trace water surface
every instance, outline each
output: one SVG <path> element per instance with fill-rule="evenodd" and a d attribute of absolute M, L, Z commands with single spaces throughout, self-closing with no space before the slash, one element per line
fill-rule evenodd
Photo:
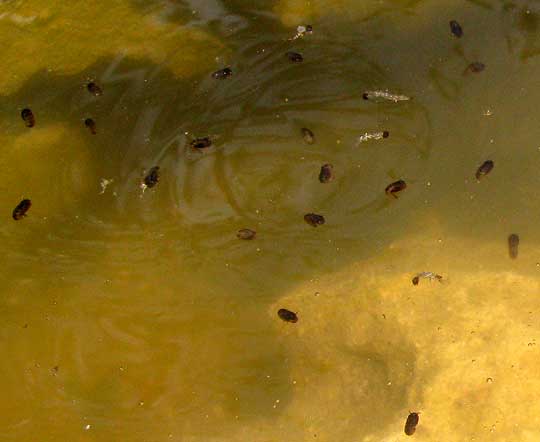
<path fill-rule="evenodd" d="M 4 1 L 0 5 L 0 34 L 4 43 L 0 87 L 2 256 L 0 309 L 2 346 L 0 420 L 2 440 L 83 441 L 354 441 L 406 440 L 402 429 L 409 411 L 421 412 L 415 439 L 429 441 L 534 440 L 540 436 L 536 398 L 540 392 L 538 372 L 540 233 L 537 225 L 540 154 L 540 128 L 536 120 L 540 41 L 538 4 L 525 1 L 337 1 L 160 1 L 71 2 Z M 375 103 L 361 99 L 364 91 L 378 89 L 408 95 L 411 101 Z M 27 218 L 14 222 L 10 213 L 23 197 L 33 200 Z M 161 167 L 159 185 L 143 191 L 140 181 L 153 166 Z M 512 232 L 520 235 L 519 256 L 513 261 L 508 257 L 507 238 Z M 415 288 L 410 279 L 422 270 L 441 274 L 445 282 L 422 280 Z M 384 194 L 385 186 L 402 178 L 408 187 L 395 199 Z M 323 163 L 333 163 L 335 180 L 321 185 L 317 176 Z M 214 146 L 202 152 L 189 148 L 190 140 L 210 136 Z M 314 229 L 302 219 L 307 212 L 323 214 L 327 223 Z M 297 324 L 284 323 L 275 314 L 280 307 L 298 312 Z M 477 183 L 475 171 L 487 159 L 494 161 L 494 170 Z M 37 119 L 35 128 L 26 128 L 19 112 L 29 106 Z M 386 130 L 389 138 L 358 143 L 362 134 Z M 258 231 L 256 240 L 240 241 L 235 233 L 244 227 Z M 230 65 L 233 77 L 218 82 L 210 74 Z M 313 24 L 314 34 L 294 39 L 297 25 Z M 449 20 L 461 23 L 465 35 L 459 40 L 450 33 Z M 486 64 L 483 73 L 463 73 L 472 61 Z M 94 80 L 104 89 L 96 98 L 84 86 Z M 315 144 L 302 141 L 303 126 L 315 132 Z M 302 53 L 303 63 L 289 63 L 286 51 Z M 87 117 L 96 120 L 96 136 L 83 123 Z"/>

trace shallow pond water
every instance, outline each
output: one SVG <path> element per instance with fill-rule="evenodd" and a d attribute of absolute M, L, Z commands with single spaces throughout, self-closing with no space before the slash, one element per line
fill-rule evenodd
<path fill-rule="evenodd" d="M 414 439 L 428 441 L 532 441 L 540 437 L 538 359 L 540 332 L 540 230 L 535 216 L 540 212 L 540 127 L 537 123 L 540 8 L 537 2 L 521 0 L 316 0 L 312 1 L 126 0 L 84 2 L 0 1 L 3 70 L 0 74 L 0 231 L 2 247 L 1 281 L 0 441 L 143 441 L 405 441 L 404 424 L 410 412 L 420 412 Z M 364 99 L 365 92 L 382 91 L 410 98 L 406 100 Z M 25 198 L 32 200 L 26 216 L 14 221 L 12 211 Z M 31 109 L 36 124 L 29 128 L 20 116 L 24 108 Z M 296 313 L 297 322 L 280 320 L 280 308 Z M 451 34 L 451 19 L 462 25 L 462 37 Z M 314 31 L 297 37 L 297 26 L 311 24 Z M 331 164 L 331 179 L 321 179 L 321 166 Z M 324 222 L 305 222 L 306 214 L 322 215 Z M 87 90 L 89 81 L 101 87 L 101 94 Z M 212 75 L 229 66 L 233 75 Z"/>

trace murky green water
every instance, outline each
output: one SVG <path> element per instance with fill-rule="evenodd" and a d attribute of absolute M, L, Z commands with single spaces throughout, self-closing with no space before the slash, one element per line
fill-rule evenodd
<path fill-rule="evenodd" d="M 415 441 L 531 441 L 540 438 L 538 359 L 540 332 L 540 199 L 540 127 L 538 120 L 540 53 L 540 6 L 536 1 L 456 0 L 319 0 L 311 1 L 125 0 L 85 2 L 0 1 L 1 70 L 0 75 L 0 231 L 2 246 L 0 312 L 0 440 L 5 441 L 316 441 L 406 441 L 403 426 L 409 411 L 421 412 Z M 412 101 L 375 103 L 361 99 L 364 91 L 378 89 L 408 95 Z M 152 166 L 160 166 L 160 183 L 143 193 L 139 183 Z M 33 200 L 27 218 L 14 222 L 11 211 L 24 197 Z M 411 277 L 424 270 L 443 274 L 443 282 L 423 280 L 413 287 Z M 192 138 L 210 136 L 214 146 L 200 153 L 188 147 Z M 384 194 L 385 186 L 402 178 L 408 186 L 396 199 Z M 507 238 L 511 232 L 521 236 L 518 259 L 508 257 Z M 334 165 L 335 180 L 321 185 L 317 175 L 325 162 Z M 327 223 L 314 229 L 302 220 L 309 211 L 324 215 Z M 275 313 L 282 307 L 299 313 L 296 325 L 282 322 Z M 474 172 L 487 159 L 494 161 L 494 170 L 477 183 Z M 26 128 L 19 113 L 28 106 L 35 115 L 36 127 Z M 220 81 L 211 77 L 212 71 L 231 65 L 233 77 Z M 358 143 L 361 135 L 386 130 L 389 138 Z M 242 227 L 258 231 L 253 241 L 240 241 L 235 234 Z M 454 18 L 463 25 L 464 37 L 454 38 L 447 23 Z M 313 24 L 314 34 L 293 40 L 298 25 Z M 91 80 L 103 87 L 103 96 L 95 97 L 84 88 Z M 304 126 L 314 131 L 316 143 L 305 144 L 300 134 Z M 486 64 L 483 73 L 463 73 L 475 60 Z M 284 54 L 290 50 L 303 54 L 303 63 L 290 63 Z M 92 135 L 83 123 L 86 118 L 95 119 L 98 134 Z"/>

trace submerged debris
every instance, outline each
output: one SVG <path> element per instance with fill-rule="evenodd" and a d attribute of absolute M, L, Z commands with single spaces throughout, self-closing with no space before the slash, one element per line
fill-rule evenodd
<path fill-rule="evenodd" d="M 296 323 L 298 321 L 298 317 L 296 313 L 286 309 L 282 308 L 277 311 L 279 318 L 286 322 Z"/>
<path fill-rule="evenodd" d="M 227 67 L 212 73 L 212 77 L 215 79 L 225 79 L 231 76 L 232 76 L 232 69 L 229 67 Z"/>
<path fill-rule="evenodd" d="M 319 181 L 322 183 L 327 183 L 333 180 L 334 176 L 333 175 L 333 168 L 332 164 L 324 164 L 321 168 L 319 176 Z"/>
<path fill-rule="evenodd" d="M 253 240 L 256 236 L 256 232 L 250 229 L 244 228 L 246 229 L 241 229 L 237 232 L 237 236 L 239 239 L 246 240 Z"/>
<path fill-rule="evenodd" d="M 87 85 L 87 90 L 92 94 L 96 96 L 101 96 L 103 93 L 103 91 L 101 87 L 99 86 L 94 82 L 89 82 Z"/>
<path fill-rule="evenodd" d="M 325 220 L 324 216 L 317 214 L 311 213 L 307 213 L 304 217 L 305 222 L 314 227 L 325 224 Z"/>
<path fill-rule="evenodd" d="M 373 100 L 380 99 L 394 102 L 407 101 L 412 99 L 409 97 L 404 95 L 394 94 L 387 91 L 376 90 L 374 91 L 368 91 L 364 92 L 362 96 L 364 100 Z"/>
<path fill-rule="evenodd" d="M 93 119 L 89 118 L 86 118 L 84 122 L 85 126 L 89 129 L 91 133 L 95 135 L 97 133 L 96 124 Z"/>
<path fill-rule="evenodd" d="M 415 433 L 416 429 L 417 424 L 418 426 L 419 420 L 419 414 L 415 412 L 411 412 L 413 413 L 410 413 L 407 419 L 405 424 L 404 431 L 406 435 L 411 436 Z"/>
<path fill-rule="evenodd" d="M 365 133 L 358 138 L 358 144 L 371 140 L 379 140 L 384 138 L 388 138 L 390 132 L 386 131 L 381 131 L 379 132 Z"/>
<path fill-rule="evenodd" d="M 490 160 L 486 160 L 477 170 L 477 171 L 475 175 L 476 179 L 479 180 L 484 176 L 490 173 L 494 167 L 494 162 Z"/>
<path fill-rule="evenodd" d="M 455 37 L 460 38 L 463 36 L 463 30 L 460 24 L 455 20 L 452 20 L 448 23 L 450 24 L 450 28 L 452 33 Z"/>
<path fill-rule="evenodd" d="M 28 127 L 30 128 L 35 126 L 35 118 L 31 109 L 27 108 L 26 108 L 21 111 L 21 117 L 25 123 L 27 128 Z"/>
<path fill-rule="evenodd" d="M 407 185 L 405 181 L 401 180 L 396 181 L 390 184 L 385 188 L 385 192 L 387 195 L 391 195 L 395 198 L 398 198 L 397 197 L 396 193 L 406 189 Z"/>
<path fill-rule="evenodd" d="M 31 200 L 27 199 L 23 199 L 15 208 L 12 213 L 12 216 L 14 220 L 19 220 L 26 216 L 27 213 L 31 206 Z"/>
<path fill-rule="evenodd" d="M 315 142 L 315 138 L 314 134 L 310 129 L 306 128 L 302 128 L 301 131 L 304 142 L 308 144 L 312 144 Z"/>
<path fill-rule="evenodd" d="M 413 286 L 414 285 L 418 285 L 419 283 L 420 278 L 423 278 L 431 280 L 429 281 L 437 280 L 441 283 L 443 278 L 441 275 L 436 274 L 432 272 L 422 272 L 418 274 L 412 279 Z"/>
<path fill-rule="evenodd" d="M 520 240 L 518 235 L 516 234 L 510 234 L 508 238 L 509 255 L 511 259 L 516 259 L 518 255 L 518 248 Z"/>
<path fill-rule="evenodd" d="M 295 63 L 303 62 L 303 56 L 299 53 L 293 52 L 291 51 L 286 53 L 287 58 L 292 62 Z"/>

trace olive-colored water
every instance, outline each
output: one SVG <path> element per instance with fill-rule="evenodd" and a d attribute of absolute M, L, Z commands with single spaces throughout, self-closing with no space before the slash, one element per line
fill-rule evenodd
<path fill-rule="evenodd" d="M 540 125 L 538 119 L 540 56 L 540 4 L 531 0 L 402 0 L 226 1 L 213 0 L 15 1 L 0 1 L 0 135 L 0 231 L 2 247 L 0 273 L 0 441 L 268 442 L 283 441 L 401 441 L 408 411 L 421 412 L 414 441 L 531 441 L 540 438 L 540 198 Z M 387 90 L 412 97 L 411 101 L 374 103 L 361 99 L 364 90 Z M 139 183 L 152 166 L 160 166 L 160 183 L 143 193 Z M 27 218 L 14 222 L 11 211 L 24 197 L 33 200 Z M 385 186 L 402 178 L 409 186 L 395 199 L 384 194 Z M 210 136 L 215 145 L 201 153 L 188 147 L 192 138 Z M 323 163 L 333 163 L 335 180 L 321 185 L 317 176 Z M 520 236 L 519 257 L 510 260 L 506 240 L 511 232 Z M 443 283 L 423 279 L 414 287 L 410 279 L 423 270 L 443 275 Z M 494 161 L 494 170 L 477 183 L 474 174 L 485 159 Z M 298 312 L 298 323 L 284 323 L 275 313 L 282 307 Z M 309 212 L 325 215 L 326 223 L 314 229 L 302 219 Z M 389 138 L 358 143 L 361 134 L 389 130 Z M 36 127 L 26 128 L 19 113 L 28 106 L 35 115 Z M 220 81 L 211 77 L 212 71 L 231 65 L 233 77 Z M 235 234 L 242 227 L 258 231 L 254 241 L 241 241 Z M 313 24 L 314 33 L 291 41 L 301 24 Z M 465 33 L 459 40 L 449 32 L 452 18 L 460 22 Z M 301 139 L 302 127 L 313 130 L 317 142 L 309 146 Z M 463 74 L 468 63 L 484 62 L 484 72 Z M 84 88 L 91 79 L 104 89 L 98 98 Z M 287 61 L 286 51 L 302 52 L 303 63 Z M 86 117 L 96 120 L 96 136 L 83 124 Z"/>

